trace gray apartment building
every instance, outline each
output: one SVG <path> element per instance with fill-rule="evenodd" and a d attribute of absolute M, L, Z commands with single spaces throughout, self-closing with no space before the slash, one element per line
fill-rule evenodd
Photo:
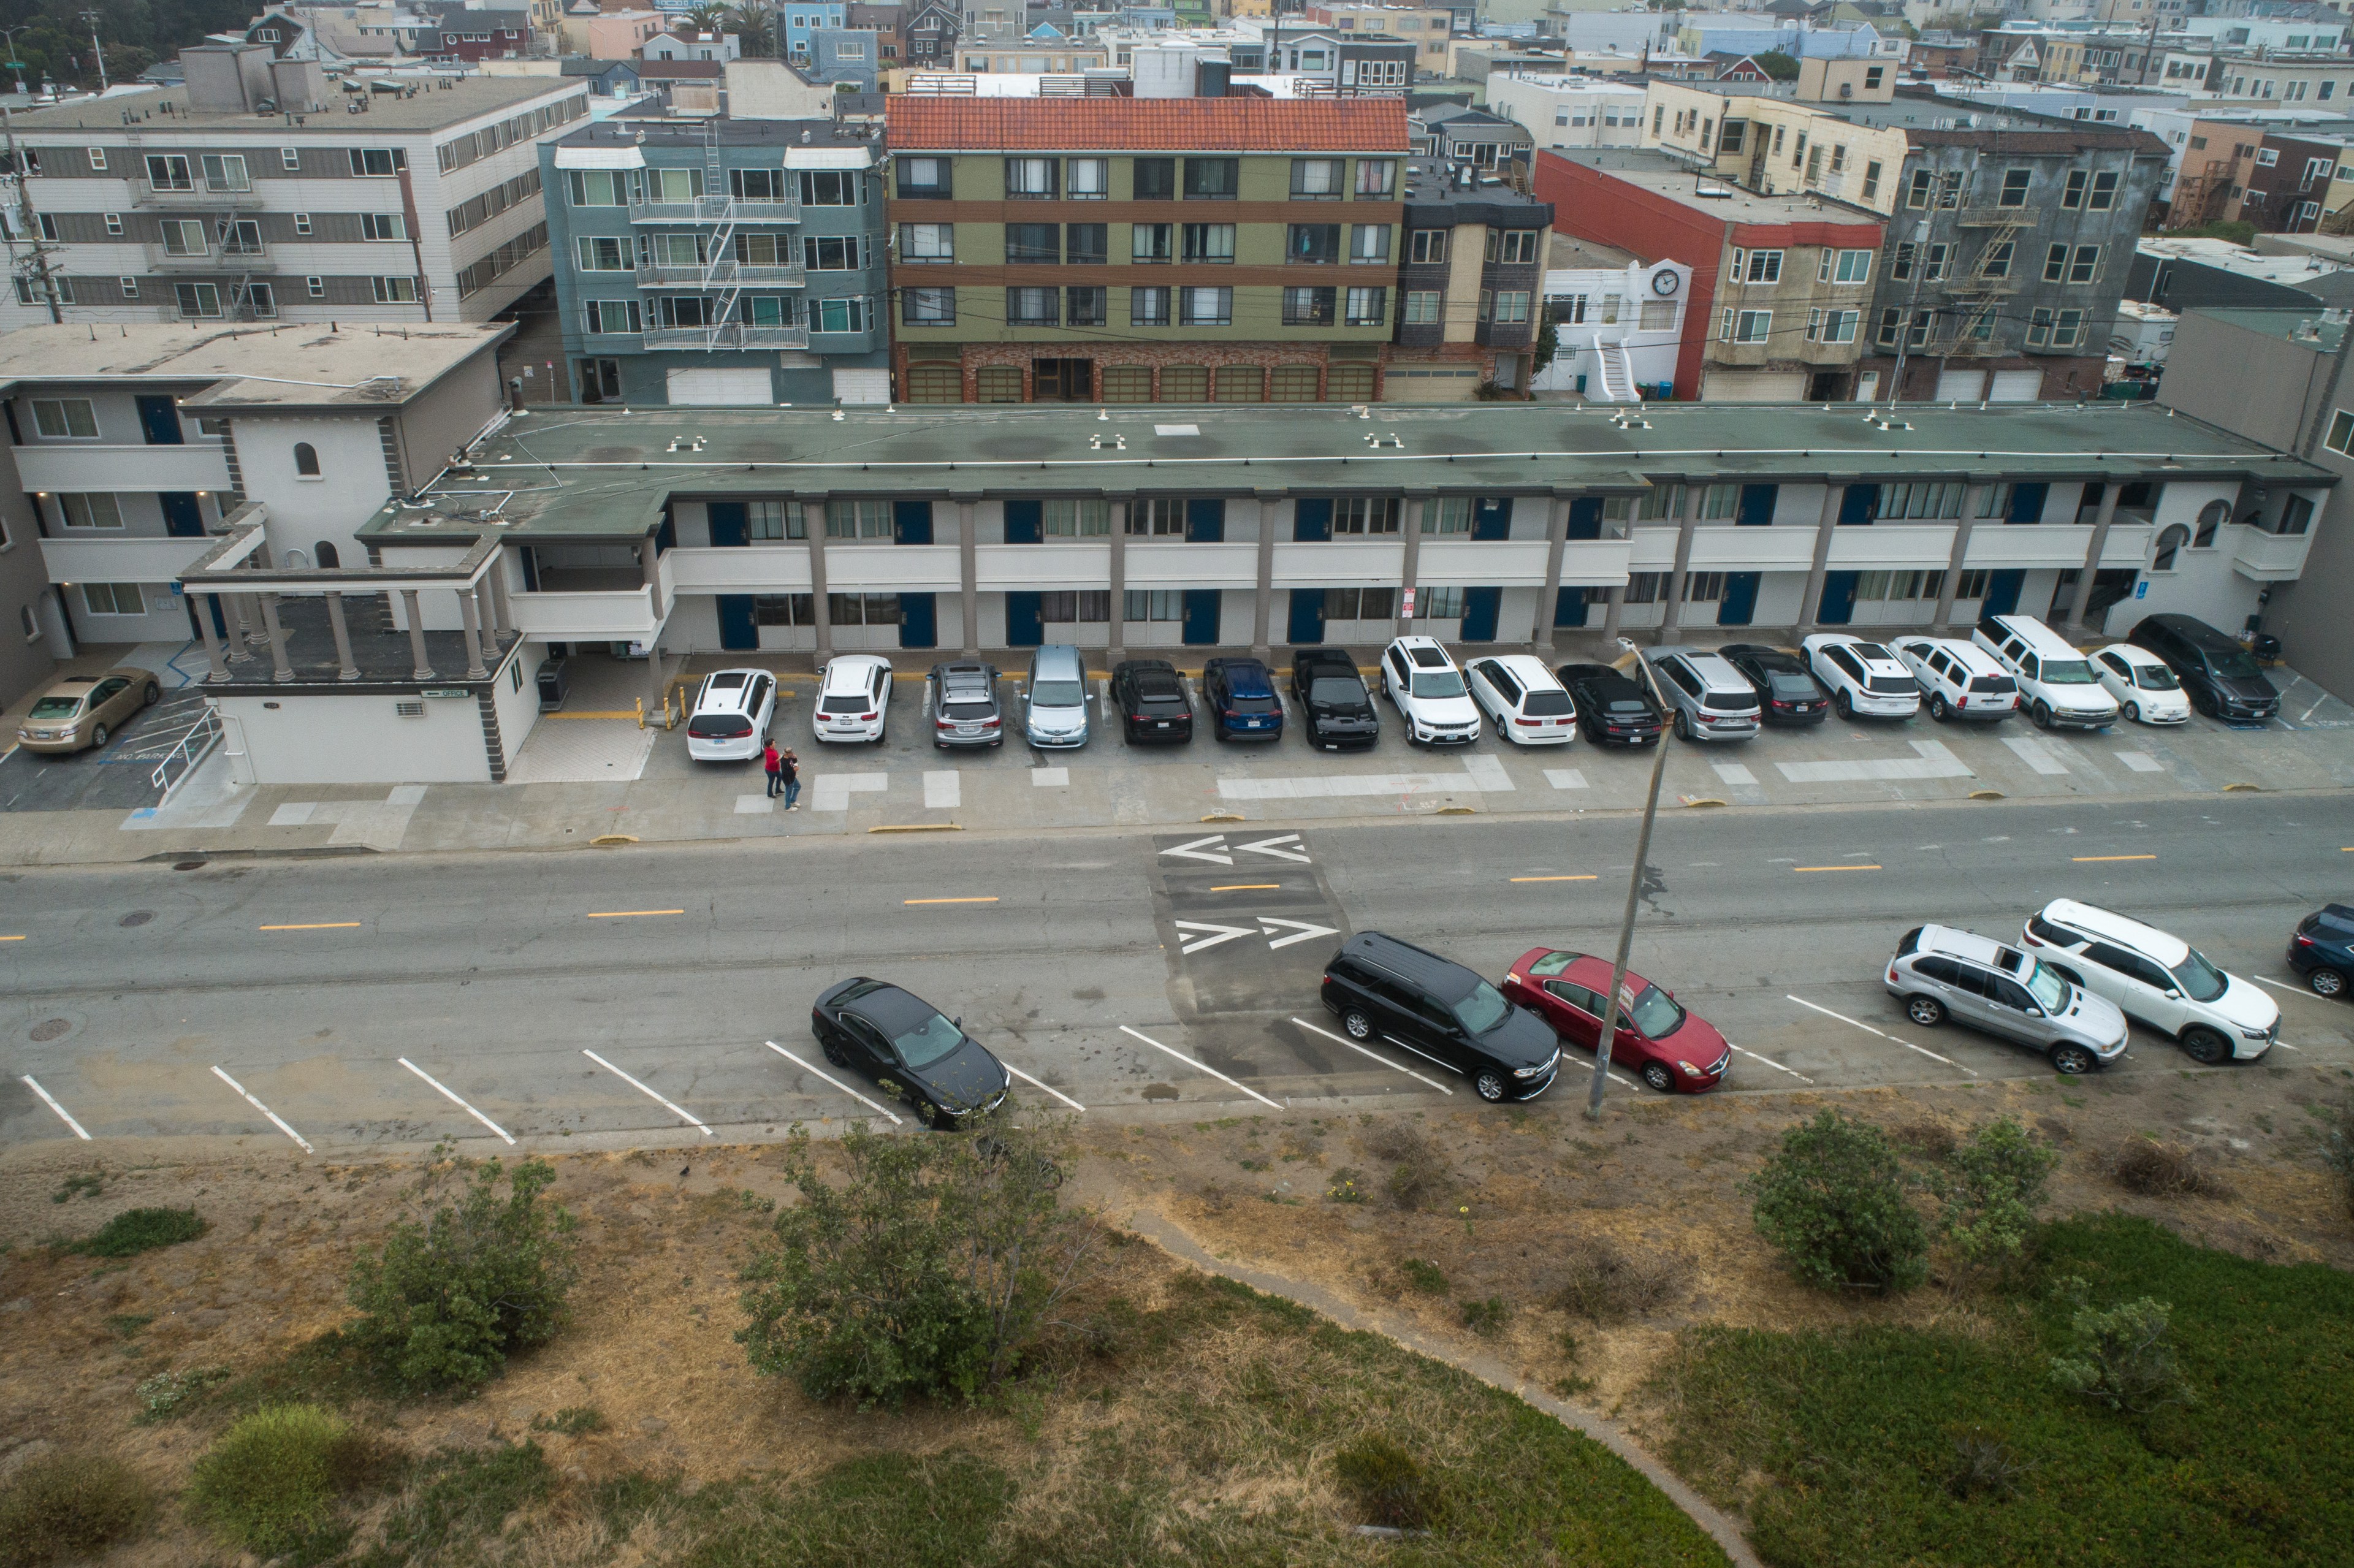
<path fill-rule="evenodd" d="M 16 245 L 13 291 L 0 300 L 0 330 L 49 322 L 302 321 L 391 323 L 486 321 L 548 275 L 547 234 L 535 143 L 587 116 L 587 87 L 577 79 L 425 77 L 392 79 L 359 91 L 330 80 L 315 61 L 275 58 L 269 46 L 238 43 L 186 49 L 186 86 L 73 102 L 15 116 L 12 129 L 27 169 L 34 230 Z"/>
<path fill-rule="evenodd" d="M 1473 399 L 1484 386 L 1509 390 L 1525 389 L 1531 379 L 1537 332 L 1543 314 L 1544 244 L 1553 217 L 1553 204 L 1531 197 L 1468 161 L 1425 157 L 1407 163 L 1394 345 L 1384 371 L 1382 400 L 1393 402 L 1438 402 Z"/>
<path fill-rule="evenodd" d="M 541 150 L 565 349 L 575 400 L 598 403 L 767 405 L 887 402 L 889 396 L 885 211 L 878 141 L 832 121 L 672 116 L 652 111 L 620 114 L 550 143 Z"/>

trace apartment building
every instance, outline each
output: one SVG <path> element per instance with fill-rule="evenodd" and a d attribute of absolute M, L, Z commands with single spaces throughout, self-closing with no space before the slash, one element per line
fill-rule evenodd
<path fill-rule="evenodd" d="M 901 398 L 916 402 L 1373 401 L 1396 303 L 1407 124 L 1404 99 L 1046 99 L 901 97 L 889 105 L 896 376 Z"/>
<path fill-rule="evenodd" d="M 1383 368 L 1378 397 L 1384 402 L 1465 401 L 1492 390 L 1521 391 L 1530 387 L 1537 337 L 1543 325 L 1543 251 L 1554 210 L 1473 164 L 1447 157 L 1410 161 L 1405 185 L 1404 241 L 1398 262 L 1395 344 Z"/>
<path fill-rule="evenodd" d="M 1528 128 L 1533 146 L 1561 148 L 1640 145 L 1644 135 L 1646 89 L 1638 85 L 1585 77 L 1511 74 L 1489 76 L 1486 84 L 1489 111 Z"/>
<path fill-rule="evenodd" d="M 1884 221 L 1877 213 L 1816 196 L 1764 195 L 1699 175 L 1658 151 L 1596 149 L 1537 154 L 1534 191 L 1555 208 L 1557 228 L 1574 238 L 1624 248 L 1642 263 L 1672 260 L 1689 269 L 1688 322 L 1673 382 L 1676 397 L 1707 401 L 1821 402 L 1869 397 L 1875 389 L 1860 383 L 1856 369 L 1881 259 Z"/>
<path fill-rule="evenodd" d="M 1309 26 L 1360 34 L 1387 34 L 1415 45 L 1415 64 L 1421 74 L 1427 76 L 1444 75 L 1449 34 L 1453 31 L 1453 13 L 1443 7 L 1350 3 L 1345 0 L 1310 1 L 1300 15 Z"/>
<path fill-rule="evenodd" d="M 1786 95 L 1790 90 L 1741 83 L 1692 83 L 1650 82 L 1641 142 L 1763 195 L 1815 194 L 1885 215 L 1893 208 L 1908 144 L 1904 128 L 1860 122 L 1822 105 Z M 1893 70 L 1894 67 L 1861 59 L 1851 61 L 1858 69 Z"/>
<path fill-rule="evenodd" d="M 2319 233 L 2324 217 L 2338 211 L 2349 200 L 2347 177 L 2354 177 L 2354 168 L 2341 177 L 2341 164 L 2354 164 L 2354 119 L 2324 127 L 2304 128 L 2276 127 L 2267 130 L 2248 170 L 2238 217 L 2266 233 Z"/>
<path fill-rule="evenodd" d="M 880 150 L 864 132 L 829 121 L 669 115 L 652 111 L 624 111 L 543 145 L 541 176 L 548 191 L 557 292 L 575 400 L 585 402 L 769 405 L 887 401 L 886 236 Z"/>
<path fill-rule="evenodd" d="M 47 278 L 20 252 L 13 294 L 0 301 L 0 327 L 47 322 L 266 321 L 418 323 L 487 320 L 550 273 L 536 144 L 588 114 L 585 85 L 561 77 L 426 77 L 358 93 L 331 89 L 315 61 L 274 60 L 267 46 L 235 44 L 186 49 L 186 86 L 72 102 L 13 117 Z"/>

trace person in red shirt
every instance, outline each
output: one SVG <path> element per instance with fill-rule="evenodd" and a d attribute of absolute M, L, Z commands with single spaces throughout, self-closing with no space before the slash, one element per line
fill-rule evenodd
<path fill-rule="evenodd" d="M 776 798 L 782 790 L 782 766 L 780 753 L 771 739 L 766 746 L 763 754 L 763 765 L 768 781 L 767 796 L 770 799 Z"/>

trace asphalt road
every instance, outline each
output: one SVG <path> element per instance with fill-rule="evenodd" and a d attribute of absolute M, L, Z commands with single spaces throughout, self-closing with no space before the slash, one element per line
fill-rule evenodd
<path fill-rule="evenodd" d="M 847 974 L 890 977 L 957 1015 L 1016 1068 L 1098 1117 L 1469 1101 L 1465 1086 L 1412 1059 L 1367 1057 L 1328 1033 L 1315 980 L 1342 933 L 1378 927 L 1497 973 L 1536 944 L 1609 952 L 1632 859 L 1632 817 L 1420 819 L 1376 826 L 864 838 L 555 853 L 259 861 L 28 873 L 0 879 L 0 1143 L 93 1137 L 225 1136 L 324 1152 L 455 1139 L 568 1148 L 760 1138 L 796 1120 L 867 1115 L 874 1086 L 824 1066 L 807 1033 L 809 999 Z M 1655 837 L 1634 966 L 1724 1031 L 1741 1050 L 1725 1093 L 2042 1075 L 2041 1059 L 1988 1038 L 1909 1025 L 1877 982 L 1896 936 L 1926 918 L 2011 937 L 2026 913 L 2062 893 L 2117 907 L 2182 934 L 2234 972 L 2271 978 L 2286 1016 L 2274 1065 L 2354 1065 L 2354 1011 L 2296 991 L 2280 954 L 2295 918 L 2354 892 L 2354 810 L 2336 795 L 2132 803 L 1672 811 Z M 2113 1072 L 2170 1072 L 2190 1065 L 2168 1042 L 2142 1037 Z M 1567 1118 L 1580 1091 L 1565 1079 L 1536 1110 Z"/>

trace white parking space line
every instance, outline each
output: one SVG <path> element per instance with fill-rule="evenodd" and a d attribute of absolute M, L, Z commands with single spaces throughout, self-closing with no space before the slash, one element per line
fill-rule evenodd
<path fill-rule="evenodd" d="M 1721 780 L 1728 784 L 1754 786 L 1758 782 L 1753 771 L 1744 765 L 1734 763 L 1718 763 L 1712 766 Z"/>
<path fill-rule="evenodd" d="M 735 814 L 773 814 L 777 806 L 777 801 L 769 797 L 746 794 L 736 797 L 733 809 Z"/>
<path fill-rule="evenodd" d="M 1069 785 L 1069 769 L 1066 767 L 1041 767 L 1031 769 L 1031 779 L 1034 787 L 1053 788 L 1064 788 Z"/>
<path fill-rule="evenodd" d="M 768 1048 L 886 1118 L 896 1125 L 904 1125 L 903 1120 L 885 1107 L 869 1098 L 785 1049 L 773 1041 L 765 1041 Z"/>
<path fill-rule="evenodd" d="M 1786 993 L 1787 1000 L 1938 1061 L 1973 1076 L 1980 1075 L 1975 1070 L 1939 1054 L 1885 1033 L 1861 1022 Z"/>
<path fill-rule="evenodd" d="M 1546 768 L 1543 773 L 1551 788 L 1561 790 L 1585 789 L 1590 787 L 1581 769 L 1574 768 Z"/>
<path fill-rule="evenodd" d="M 1349 1040 L 1342 1036 L 1294 1016 L 1290 1020 L 1294 1024 L 1346 1047 L 1443 1093 L 1452 1096 L 1452 1089 L 1397 1064 L 1392 1062 L 1365 1047 Z"/>
<path fill-rule="evenodd" d="M 498 1136 L 511 1147 L 517 1141 L 496 1123 L 408 1059 L 404 1057 L 397 1059 L 400 1065 Z"/>
<path fill-rule="evenodd" d="M 816 775 L 811 780 L 811 809 L 816 811 L 846 811 L 849 808 L 849 798 L 852 793 L 885 792 L 888 785 L 888 773 L 829 773 Z"/>
<path fill-rule="evenodd" d="M 706 1136 L 713 1136 L 713 1129 L 699 1119 L 667 1099 L 641 1081 L 613 1065 L 594 1052 L 584 1048 L 583 1054 L 625 1081 L 688 1123 L 696 1127 Z"/>
<path fill-rule="evenodd" d="M 1207 1075 L 1225 1083 L 1271 1108 L 1283 1109 L 1282 1106 L 1235 1080 L 1145 1035 L 1127 1025 L 1120 1025 L 1121 1032 Z"/>
<path fill-rule="evenodd" d="M 2113 753 L 2115 758 L 2131 771 L 2145 774 L 2162 773 L 2165 766 L 2150 754 L 2139 751 L 2127 750 Z"/>
<path fill-rule="evenodd" d="M 313 1147 L 290 1126 L 217 1065 L 211 1069 L 215 1075 L 238 1093 L 307 1153 L 315 1153 Z"/>
<path fill-rule="evenodd" d="M 91 1135 L 41 1086 L 30 1075 L 21 1075 L 21 1079 L 81 1140 L 91 1141 Z"/>
<path fill-rule="evenodd" d="M 2250 977 L 2262 983 L 2318 1001 L 2329 1001 L 2315 994 L 2306 986 L 2282 981 L 2264 975 L 2253 975 Z"/>
<path fill-rule="evenodd" d="M 955 809 L 960 806 L 960 776 L 958 770 L 926 771 L 923 776 L 924 790 L 924 804 L 927 809 Z"/>
<path fill-rule="evenodd" d="M 1815 1080 L 1767 1057 L 1728 1042 L 1729 1048 L 1739 1054 L 1797 1078 L 1802 1082 L 1811 1085 Z"/>
<path fill-rule="evenodd" d="M 2038 775 L 2050 776 L 2063 775 L 2069 771 L 2064 763 L 2041 741 L 2029 737 L 2005 737 L 2002 744 L 2013 752 Z"/>
<path fill-rule="evenodd" d="M 1911 758 L 1781 763 L 1775 765 L 1789 782 L 1797 783 L 1874 781 L 1974 777 L 1973 773 L 1944 742 L 1916 740 L 1908 743 L 1916 755 Z"/>
<path fill-rule="evenodd" d="M 1491 756 L 1469 757 L 1461 773 L 1396 773 L 1296 777 L 1220 778 L 1218 784 L 1219 795 L 1225 800 L 1269 800 L 1394 795 L 1458 791 L 1512 791 L 1515 788 L 1500 761 Z"/>
<path fill-rule="evenodd" d="M 1008 1062 L 1003 1064 L 1009 1072 L 1045 1092 L 1076 1110 L 1085 1112 L 1087 1107 L 1041 1080 L 1030 1075 Z"/>

